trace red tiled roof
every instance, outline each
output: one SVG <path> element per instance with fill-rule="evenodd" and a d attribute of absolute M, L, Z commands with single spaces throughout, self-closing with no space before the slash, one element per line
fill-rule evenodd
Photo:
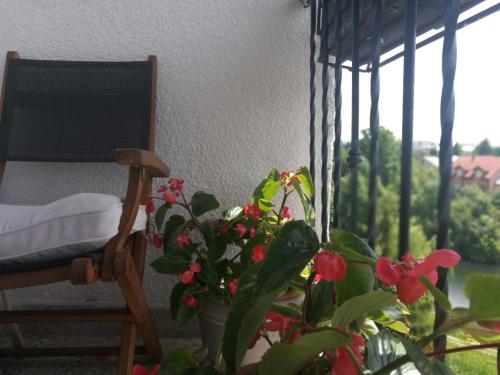
<path fill-rule="evenodd" d="M 485 172 L 485 178 L 491 178 L 495 172 L 500 169 L 500 157 L 496 156 L 459 156 L 453 163 L 453 169 L 460 167 L 465 173 L 465 177 L 471 177 L 473 172 L 477 168 L 479 168 Z"/>

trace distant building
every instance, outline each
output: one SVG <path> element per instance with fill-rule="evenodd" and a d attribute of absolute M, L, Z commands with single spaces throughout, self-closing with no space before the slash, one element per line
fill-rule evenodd
<path fill-rule="evenodd" d="M 438 146 L 436 143 L 429 141 L 417 141 L 413 142 L 413 150 L 418 151 L 424 151 L 429 152 L 438 150 Z"/>
<path fill-rule="evenodd" d="M 459 186 L 470 184 L 478 185 L 486 191 L 492 193 L 500 191 L 500 157 L 494 156 L 460 156 L 453 162 L 452 181 Z"/>

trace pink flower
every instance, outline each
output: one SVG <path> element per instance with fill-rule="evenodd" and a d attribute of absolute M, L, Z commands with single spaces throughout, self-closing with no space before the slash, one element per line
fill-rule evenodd
<path fill-rule="evenodd" d="M 332 363 L 332 375 L 358 375 L 358 369 L 356 365 L 347 351 L 343 348 L 339 347 L 334 354 L 328 353 L 327 357 Z M 350 335 L 351 342 L 348 346 L 353 354 L 355 360 L 359 365 L 363 365 L 363 358 L 360 351 L 360 347 L 365 346 L 363 338 L 358 335 L 352 332 Z"/>
<path fill-rule="evenodd" d="M 151 371 L 146 370 L 146 368 L 140 365 L 136 364 L 135 366 L 134 364 L 132 371 L 132 375 L 154 375 L 158 374 L 161 367 L 161 365 L 159 364 L 155 365 L 151 370 Z"/>
<path fill-rule="evenodd" d="M 376 263 L 375 269 L 378 279 L 383 283 L 388 286 L 397 284 L 400 280 L 402 276 L 400 269 L 392 264 L 390 260 L 386 257 L 379 257 Z"/>
<path fill-rule="evenodd" d="M 437 269 L 439 267 L 448 268 L 456 266 L 460 260 L 460 255 L 452 250 L 446 249 L 435 250 L 423 260 L 416 260 L 409 254 L 404 255 L 401 262 L 393 263 L 387 258 L 378 258 L 375 270 L 378 278 L 381 282 L 387 285 L 397 285 L 398 298 L 405 304 L 410 304 L 416 302 L 425 292 L 427 288 L 419 280 L 420 277 L 427 277 L 434 286 L 438 280 Z"/>
<path fill-rule="evenodd" d="M 237 290 L 238 280 L 239 282 L 238 278 L 233 278 L 229 283 L 229 290 L 232 295 L 235 295 Z"/>
<path fill-rule="evenodd" d="M 145 209 L 147 214 L 150 214 L 154 212 L 155 210 L 155 206 L 153 200 L 151 196 L 148 196 L 145 201 Z"/>
<path fill-rule="evenodd" d="M 255 227 L 254 229 L 253 227 L 249 229 L 249 238 L 252 239 L 255 235 L 256 232 Z"/>
<path fill-rule="evenodd" d="M 179 192 L 183 190 L 183 187 L 184 181 L 185 180 L 172 178 L 168 180 L 169 186 L 171 191 Z"/>
<path fill-rule="evenodd" d="M 176 192 L 164 192 L 162 196 L 163 200 L 167 203 L 172 204 L 176 202 L 179 196 Z"/>
<path fill-rule="evenodd" d="M 232 229 L 240 234 L 239 239 L 242 239 L 245 235 L 247 230 L 245 226 L 243 224 L 239 223 L 240 224 L 236 224 Z"/>
<path fill-rule="evenodd" d="M 286 220 L 291 220 L 292 218 L 289 212 L 289 207 L 286 206 L 281 209 L 279 217 L 280 216 L 283 220 L 288 221 Z"/>
<path fill-rule="evenodd" d="M 261 262 L 264 258 L 266 249 L 267 249 L 265 245 L 257 245 L 252 248 L 252 260 L 256 263 Z"/>
<path fill-rule="evenodd" d="M 279 332 L 281 338 L 285 337 L 288 333 L 288 343 L 292 343 L 294 341 L 300 336 L 299 329 L 299 321 L 294 317 L 290 317 L 271 311 L 270 311 L 265 314 L 267 320 L 265 324 L 265 329 L 271 332 Z"/>
<path fill-rule="evenodd" d="M 161 236 L 157 234 L 156 233 L 153 237 L 153 245 L 157 248 L 161 248 L 162 246 L 162 241 L 163 243 Z"/>
<path fill-rule="evenodd" d="M 279 178 L 281 182 L 282 185 L 289 185 L 288 172 L 284 171 L 279 174 Z"/>
<path fill-rule="evenodd" d="M 254 204 L 247 204 L 243 209 L 243 214 L 247 216 L 253 221 L 257 221 L 259 218 L 261 214 L 261 212 L 259 208 Z"/>
<path fill-rule="evenodd" d="M 176 237 L 176 242 L 179 248 L 182 249 L 183 249 L 190 244 L 190 241 L 188 236 L 184 234 L 183 234 Z"/>
<path fill-rule="evenodd" d="M 193 308 L 197 306 L 197 302 L 196 298 L 192 295 L 184 295 L 183 294 L 182 299 L 186 305 Z"/>
<path fill-rule="evenodd" d="M 182 272 L 180 275 L 180 280 L 182 283 L 187 285 L 192 283 L 194 280 L 194 272 L 190 270 L 189 270 Z"/>
<path fill-rule="evenodd" d="M 342 280 L 345 276 L 347 267 L 344 259 L 339 256 L 332 253 L 328 251 L 321 251 L 315 255 L 314 260 L 314 269 L 316 273 L 320 276 L 320 278 L 326 281 L 338 281 Z"/>
<path fill-rule="evenodd" d="M 157 193 L 163 193 L 167 191 L 167 186 L 165 185 L 160 185 L 157 190 Z"/>
<path fill-rule="evenodd" d="M 200 263 L 196 262 L 197 263 L 193 263 L 190 267 L 190 270 L 195 273 L 196 273 L 201 271 L 201 267 Z"/>

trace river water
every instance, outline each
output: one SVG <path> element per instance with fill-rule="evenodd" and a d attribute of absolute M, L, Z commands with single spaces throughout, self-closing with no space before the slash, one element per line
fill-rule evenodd
<path fill-rule="evenodd" d="M 464 285 L 467 275 L 472 272 L 500 274 L 500 265 L 495 265 L 481 264 L 469 261 L 461 261 L 459 265 L 453 269 L 449 270 L 448 275 L 449 299 L 453 307 L 468 307 L 469 303 L 468 299 L 464 294 Z M 499 298 L 498 294 L 497 296 L 492 296 L 492 298 Z"/>

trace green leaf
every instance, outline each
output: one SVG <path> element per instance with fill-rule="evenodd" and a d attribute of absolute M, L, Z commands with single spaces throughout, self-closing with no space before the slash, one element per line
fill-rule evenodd
<path fill-rule="evenodd" d="M 181 302 L 181 298 L 188 286 L 187 285 L 182 283 L 179 283 L 175 285 L 175 286 L 172 290 L 170 297 L 170 311 L 172 319 L 172 320 L 176 321 L 177 319 L 177 315 Z"/>
<path fill-rule="evenodd" d="M 265 179 L 258 185 L 253 194 L 253 201 L 263 213 L 267 213 L 271 210 L 273 206 L 272 201 L 275 196 L 279 190 L 281 185 L 281 182 L 279 178 L 279 173 L 277 169 L 272 169 L 267 178 Z"/>
<path fill-rule="evenodd" d="M 196 363 L 192 353 L 185 349 L 177 348 L 179 349 L 174 349 L 168 352 L 165 357 L 164 364 L 165 369 L 169 374 L 176 375 L 183 375 L 184 371 L 196 365 Z"/>
<path fill-rule="evenodd" d="M 158 231 L 161 231 L 166 214 L 168 210 L 172 205 L 168 203 L 164 204 L 158 208 L 155 214 L 155 224 Z"/>
<path fill-rule="evenodd" d="M 291 345 L 278 343 L 268 350 L 264 355 L 261 363 L 258 369 L 258 374 L 266 375 L 270 374 L 293 375 L 300 373 L 300 371 L 321 353 L 327 350 L 333 350 L 337 347 L 341 347 L 345 346 L 349 343 L 349 339 L 344 335 L 336 331 L 328 329 L 307 334 L 302 336 Z"/>
<path fill-rule="evenodd" d="M 434 286 L 428 278 L 424 276 L 423 276 L 419 278 L 419 280 L 423 285 L 425 285 L 428 290 L 433 296 L 435 300 L 444 311 L 449 312 L 452 310 L 451 304 L 450 303 L 448 299 L 444 293 Z"/>
<path fill-rule="evenodd" d="M 364 257 L 371 259 L 372 265 L 377 258 L 377 257 L 374 251 L 366 242 L 356 235 L 350 232 L 340 229 L 333 229 L 331 232 L 331 242 L 334 250 L 338 251 L 347 250 L 352 250 Z"/>
<path fill-rule="evenodd" d="M 158 273 L 167 274 L 176 274 L 184 271 L 188 269 L 191 263 L 185 258 L 183 256 L 171 254 L 164 254 L 157 259 L 152 262 L 151 265 Z"/>
<path fill-rule="evenodd" d="M 464 333 L 469 335 L 477 341 L 483 344 L 495 343 L 500 342 L 500 333 L 486 327 L 482 325 L 477 322 L 470 322 L 461 327 L 461 328 Z"/>
<path fill-rule="evenodd" d="M 422 349 L 413 343 L 401 337 L 401 341 L 405 348 L 406 352 L 415 366 L 419 371 L 423 375 L 454 375 L 445 365 L 440 362 L 433 359 L 429 359 L 422 350 Z"/>
<path fill-rule="evenodd" d="M 364 264 L 348 263 L 347 268 L 346 275 L 344 279 L 336 283 L 337 297 L 337 301 L 340 305 L 345 301 L 353 297 L 365 294 L 373 290 L 374 278 L 373 269 L 369 266 Z"/>
<path fill-rule="evenodd" d="M 302 315 L 301 311 L 298 309 L 288 306 L 274 304 L 270 307 L 270 311 L 272 311 L 280 314 L 284 316 L 293 317 L 294 317 L 298 320 L 300 320 Z"/>
<path fill-rule="evenodd" d="M 397 297 L 392 293 L 380 290 L 349 298 L 336 309 L 332 319 L 332 327 L 337 328 L 348 326 L 350 323 L 374 310 L 380 309 L 384 307 L 396 305 Z"/>
<path fill-rule="evenodd" d="M 219 259 L 223 256 L 226 251 L 228 241 L 227 237 L 222 235 L 218 235 L 208 243 L 208 254 L 207 252 L 209 262 L 212 263 L 216 262 Z"/>
<path fill-rule="evenodd" d="M 164 253 L 168 252 L 168 250 L 172 248 L 172 243 L 175 243 L 175 238 L 173 238 L 173 234 L 180 234 L 178 229 L 186 222 L 183 216 L 177 215 L 172 215 L 168 220 L 165 225 L 163 237 L 164 247 Z"/>
<path fill-rule="evenodd" d="M 315 214 L 313 205 L 311 200 L 304 192 L 301 184 L 297 181 L 292 179 L 291 183 L 294 189 L 298 194 L 302 204 L 304 212 L 304 217 L 306 222 L 314 227 L 315 221 Z"/>
<path fill-rule="evenodd" d="M 265 258 L 262 264 L 262 268 L 257 277 L 257 291 L 259 295 L 265 294 L 276 290 L 288 283 L 301 271 L 312 258 L 319 248 L 319 241 L 315 232 L 310 226 L 303 221 L 292 221 L 285 224 L 274 241 L 270 245 L 266 252 Z"/>
<path fill-rule="evenodd" d="M 223 212 L 223 219 L 227 221 L 231 221 L 237 219 L 241 214 L 243 210 L 242 207 L 234 207 L 234 208 L 227 210 Z"/>
<path fill-rule="evenodd" d="M 302 166 L 294 176 L 298 179 L 302 187 L 303 193 L 304 191 L 305 196 L 311 200 L 314 195 L 314 186 L 310 172 L 307 167 L 303 166 Z"/>
<path fill-rule="evenodd" d="M 181 303 L 177 312 L 176 321 L 178 327 L 185 325 L 188 321 L 192 319 L 197 311 L 197 309 L 190 307 L 183 303 Z"/>
<path fill-rule="evenodd" d="M 331 314 L 333 307 L 333 302 L 334 284 L 335 283 L 323 280 L 320 280 L 312 289 L 309 300 L 309 305 L 307 309 L 307 313 L 306 318 L 308 323 L 312 323 L 313 324 L 318 323 L 326 316 Z"/>
<path fill-rule="evenodd" d="M 194 215 L 198 217 L 208 212 L 216 209 L 220 207 L 220 205 L 214 195 L 210 194 L 201 191 L 197 191 L 193 196 L 191 202 L 191 208 Z"/>
<path fill-rule="evenodd" d="M 272 292 L 265 294 L 261 294 L 259 298 L 255 298 L 257 273 L 261 268 L 262 263 L 257 263 L 249 266 L 241 275 L 239 279 L 237 291 L 227 317 L 225 327 L 223 339 L 222 352 L 226 365 L 226 372 L 228 375 L 236 372 L 242 361 L 249 344 L 254 337 L 260 325 L 265 314 L 269 309 L 272 304 L 276 292 Z"/>
<path fill-rule="evenodd" d="M 404 347 L 388 330 L 383 330 L 369 340 L 366 345 L 368 354 L 367 359 L 367 363 L 368 369 L 375 372 L 406 353 Z"/>
<path fill-rule="evenodd" d="M 477 320 L 500 319 L 500 298 L 497 297 L 500 295 L 500 275 L 480 273 L 472 273 L 467 276 L 465 283 L 465 295 L 470 299 L 470 312 L 472 317 Z"/>

